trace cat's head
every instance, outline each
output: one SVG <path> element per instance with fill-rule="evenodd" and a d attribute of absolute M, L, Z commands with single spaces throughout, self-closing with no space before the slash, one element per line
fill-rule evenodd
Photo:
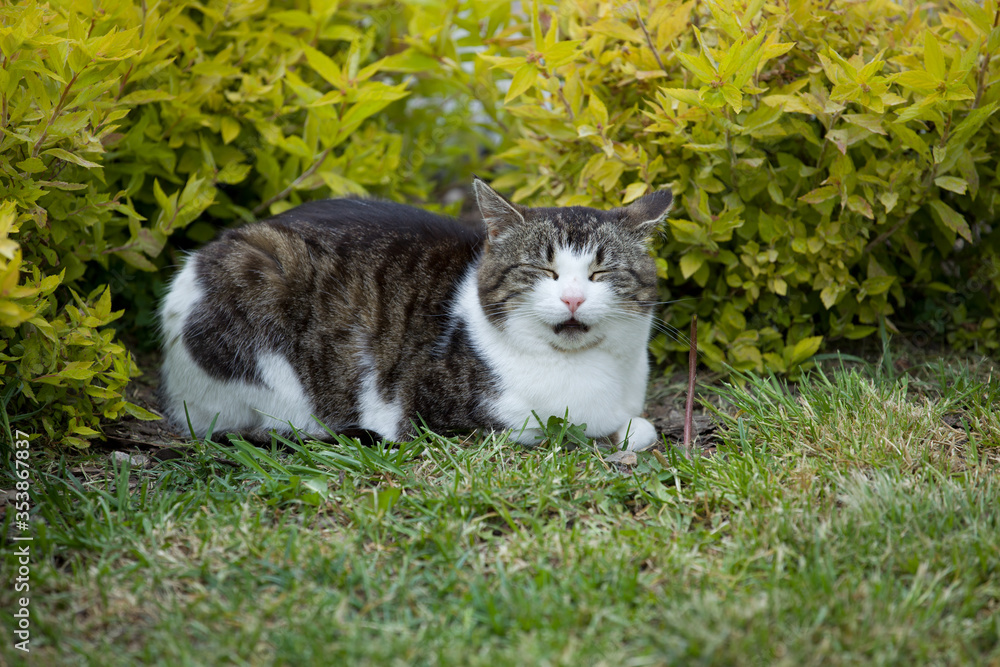
<path fill-rule="evenodd" d="M 589 348 L 615 335 L 623 327 L 648 326 L 648 315 L 653 309 L 657 298 L 655 262 L 649 253 L 648 241 L 670 209 L 672 196 L 669 190 L 660 190 L 639 199 L 626 206 L 605 211 L 585 207 L 529 208 L 511 203 L 479 179 L 474 180 L 474 188 L 487 231 L 486 249 L 479 268 L 478 281 L 480 302 L 491 324 L 507 331 L 516 330 L 561 350 L 570 351 Z"/>

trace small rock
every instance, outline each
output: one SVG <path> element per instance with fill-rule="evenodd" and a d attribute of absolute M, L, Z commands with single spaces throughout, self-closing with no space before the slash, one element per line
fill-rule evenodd
<path fill-rule="evenodd" d="M 638 452 L 650 450 L 657 445 L 662 443 L 658 440 L 650 442 L 643 446 L 629 450 L 633 452 Z"/>
<path fill-rule="evenodd" d="M 119 463 L 127 463 L 134 468 L 147 468 L 150 464 L 150 459 L 146 456 L 142 454 L 134 454 L 130 455 L 128 452 L 116 451 L 112 453 L 112 459 Z"/>
<path fill-rule="evenodd" d="M 633 466 L 637 465 L 637 454 L 633 451 L 624 450 L 615 452 L 603 458 L 605 461 L 611 463 L 617 463 L 626 466 Z"/>

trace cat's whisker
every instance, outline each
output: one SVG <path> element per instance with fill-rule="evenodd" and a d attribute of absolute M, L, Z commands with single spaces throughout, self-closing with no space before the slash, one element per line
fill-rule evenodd
<path fill-rule="evenodd" d="M 686 347 L 690 346 L 690 338 L 679 329 L 659 318 L 654 316 L 651 322 L 651 328 L 655 331 L 663 334 L 678 343 Z M 645 315 L 622 312 L 618 312 L 603 318 L 607 322 L 631 322 L 645 319 Z M 699 356 L 704 356 L 703 350 L 698 350 Z"/>
<path fill-rule="evenodd" d="M 686 297 L 668 301 L 646 301 L 638 300 L 629 302 L 632 303 L 646 306 L 653 305 L 668 305 L 688 301 L 700 301 L 700 298 L 692 297 Z"/>

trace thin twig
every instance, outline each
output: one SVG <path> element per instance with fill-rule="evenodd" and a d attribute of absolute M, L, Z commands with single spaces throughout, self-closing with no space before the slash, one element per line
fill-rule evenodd
<path fill-rule="evenodd" d="M 558 95 L 563 104 L 566 109 L 569 116 L 570 121 L 575 121 L 575 115 L 570 104 L 564 94 L 563 90 L 562 81 L 560 83 L 558 91 Z"/>
<path fill-rule="evenodd" d="M 830 131 L 832 131 L 846 108 L 846 106 L 838 111 L 832 116 L 830 124 L 827 130 L 827 134 L 824 139 L 819 156 L 816 163 L 817 175 L 821 175 L 822 164 L 829 144 L 831 143 L 828 135 Z"/>
<path fill-rule="evenodd" d="M 881 234 L 869 243 L 863 250 L 863 254 L 867 254 L 875 248 L 883 243 L 909 221 L 913 214 L 910 214 L 901 219 L 896 225 Z"/>
<path fill-rule="evenodd" d="M 332 150 L 332 146 L 324 150 L 312 165 L 283 190 L 253 209 L 254 215 L 259 215 L 270 207 L 274 203 L 283 199 L 305 180 L 316 172 L 325 160 Z"/>
<path fill-rule="evenodd" d="M 689 357 L 688 390 L 685 409 L 683 441 L 685 450 L 689 450 L 692 442 L 693 422 L 693 407 L 696 377 L 697 353 L 697 314 L 692 316 L 690 339 Z"/>
<path fill-rule="evenodd" d="M 978 108 L 981 101 L 982 96 L 985 91 L 985 86 L 987 73 L 992 53 L 987 51 L 983 65 L 979 73 L 977 84 L 977 88 L 972 108 Z M 995 15 L 993 26 L 994 31 L 1000 24 L 1000 6 L 998 6 Z"/>
<path fill-rule="evenodd" d="M 44 129 L 32 148 L 31 157 L 37 157 L 43 143 L 47 136 L 52 123 L 62 112 L 70 91 L 80 75 L 86 68 L 86 66 L 79 72 L 75 73 L 65 87 L 51 115 L 47 120 Z"/>
<path fill-rule="evenodd" d="M 123 95 L 131 74 L 132 74 L 134 63 L 132 63 L 124 74 L 120 83 L 118 92 L 115 98 L 116 103 Z"/>
<path fill-rule="evenodd" d="M 554 77 L 558 80 L 558 96 L 565 108 L 571 122 L 575 120 L 575 115 L 571 106 L 564 94 L 563 87 L 563 82 L 553 73 L 548 72 L 547 69 L 539 68 L 539 73 L 546 79 Z"/>
<path fill-rule="evenodd" d="M 642 19 L 638 9 L 636 9 L 636 18 L 645 36 L 647 43 L 653 54 L 655 59 L 661 70 L 665 72 L 667 71 L 652 41 L 651 36 L 647 29 L 643 20 Z"/>
<path fill-rule="evenodd" d="M 734 145 L 732 139 L 731 127 L 732 123 L 730 116 L 730 108 L 726 105 L 724 112 L 725 117 L 728 122 L 726 126 L 725 134 L 727 150 L 729 154 L 730 162 L 730 176 L 732 188 L 735 190 L 739 187 L 738 178 L 738 171 L 736 167 L 736 163 L 737 159 Z"/>

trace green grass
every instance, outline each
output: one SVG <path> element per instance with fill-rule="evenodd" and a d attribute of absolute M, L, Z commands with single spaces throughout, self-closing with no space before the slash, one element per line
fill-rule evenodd
<path fill-rule="evenodd" d="M 355 441 L 277 443 L 271 448 L 199 441 L 186 459 L 135 471 L 105 463 L 56 467 L 38 481 L 32 585 L 32 664 L 133 665 L 339 665 L 715 664 L 719 665 L 996 664 L 1000 661 L 1000 379 L 942 365 L 899 380 L 847 371 L 814 374 L 792 388 L 751 376 L 718 392 L 730 405 L 717 457 L 709 459 L 642 454 L 633 469 L 604 463 L 597 449 L 574 446 L 572 430 L 537 449 L 525 449 L 494 435 L 452 440 L 428 434 L 397 449 L 359 446 Z M 9 627 L 16 594 L 6 585 L 0 592 L 0 618 Z M 19 660 L 7 630 L 0 653 L 11 665 Z M 11 572 L 15 561 L 7 554 L 1 566 Z"/>

